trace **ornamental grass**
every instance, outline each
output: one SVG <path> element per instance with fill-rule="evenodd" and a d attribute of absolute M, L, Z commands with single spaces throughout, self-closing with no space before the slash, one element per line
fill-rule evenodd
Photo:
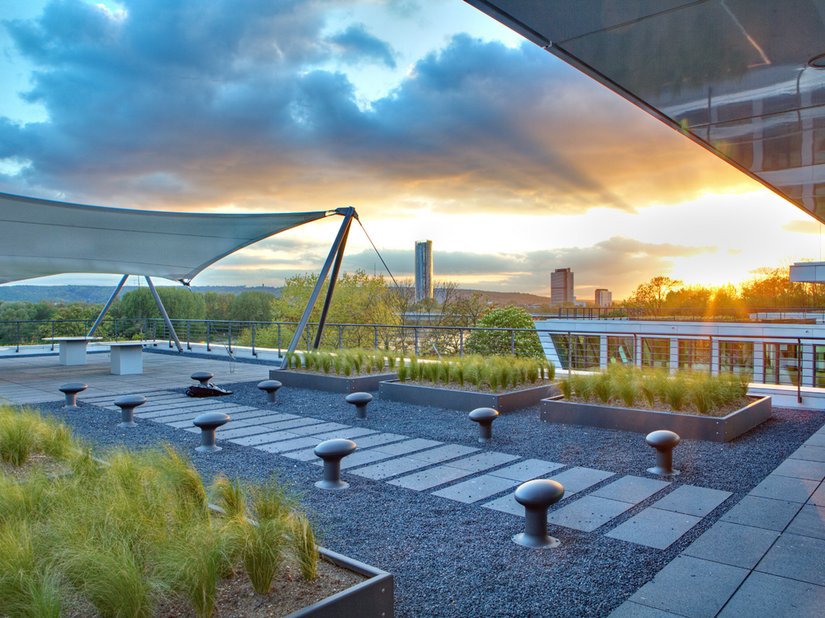
<path fill-rule="evenodd" d="M 553 364 L 543 359 L 528 358 L 511 356 L 493 356 L 489 357 L 473 355 L 456 358 L 447 358 L 437 361 L 420 360 L 413 356 L 405 363 L 399 364 L 397 371 L 399 382 L 410 381 L 419 383 L 455 387 L 472 387 L 479 390 L 502 391 L 554 380 L 555 370 Z"/>
<path fill-rule="evenodd" d="M 564 399 L 632 407 L 645 404 L 648 408 L 669 409 L 675 412 L 686 412 L 704 415 L 714 415 L 718 412 L 741 402 L 747 395 L 748 381 L 740 376 L 730 373 L 711 376 L 706 373 L 681 371 L 673 376 L 662 370 L 643 370 L 613 363 L 606 371 L 593 374 L 576 374 L 558 383 Z"/>
<path fill-rule="evenodd" d="M 48 476 L 33 460 L 25 477 L 13 478 L 4 472 L 0 474 L 0 615 L 13 617 L 95 613 L 104 617 L 140 618 L 154 615 L 158 607 L 171 602 L 187 604 L 198 617 L 214 615 L 218 582 L 234 573 L 246 573 L 258 595 L 269 593 L 274 576 L 288 560 L 308 579 L 315 577 L 318 555 L 311 526 L 273 479 L 258 486 L 220 477 L 208 488 L 190 462 L 170 447 L 137 453 L 122 449 L 107 453 L 104 466 L 59 423 L 40 418 L 37 412 L 0 408 L 0 435 L 15 437 L 0 446 L 16 455 L 3 460 L 25 464 L 16 431 L 8 431 L 7 426 L 24 422 L 36 439 L 27 447 L 29 453 L 50 452 L 53 458 L 62 461 L 71 473 Z M 220 507 L 220 513 L 209 507 L 210 500 Z"/>

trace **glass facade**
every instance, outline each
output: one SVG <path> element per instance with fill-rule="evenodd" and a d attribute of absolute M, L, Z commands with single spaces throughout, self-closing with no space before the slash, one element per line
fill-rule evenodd
<path fill-rule="evenodd" d="M 573 369 L 598 371 L 600 367 L 600 336 L 592 336 L 574 335 L 570 336 L 553 334 L 552 339 L 563 369 Z"/>
<path fill-rule="evenodd" d="M 700 339 L 696 340 L 690 339 L 679 339 L 678 344 L 678 363 L 679 369 L 710 372 L 711 363 L 711 342 L 708 340 Z"/>
<path fill-rule="evenodd" d="M 662 338 L 643 337 L 642 342 L 641 367 L 645 368 L 664 369 L 669 369 L 670 357 L 670 339 Z"/>
<path fill-rule="evenodd" d="M 799 375 L 799 346 L 795 344 L 773 343 L 764 343 L 764 359 L 763 382 L 767 384 L 783 384 L 798 385 Z"/>
<path fill-rule="evenodd" d="M 609 336 L 607 339 L 608 345 L 608 363 L 633 364 L 635 355 L 634 352 L 634 337 L 613 337 Z"/>
<path fill-rule="evenodd" d="M 752 376 L 754 364 L 753 349 L 753 342 L 729 341 L 719 341 L 719 354 L 720 372 L 730 372 L 742 375 Z"/>

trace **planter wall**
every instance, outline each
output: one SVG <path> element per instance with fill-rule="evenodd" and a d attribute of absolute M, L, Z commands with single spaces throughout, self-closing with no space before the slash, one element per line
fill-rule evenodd
<path fill-rule="evenodd" d="M 288 615 L 286 618 L 392 618 L 394 614 L 394 580 L 393 575 L 327 549 L 320 548 L 321 558 L 369 578 L 352 587 Z"/>
<path fill-rule="evenodd" d="M 676 432 L 681 438 L 725 442 L 732 440 L 767 420 L 772 414 L 771 398 L 767 396 L 756 399 L 750 404 L 724 417 L 714 417 L 646 410 L 587 403 L 577 403 L 554 398 L 546 399 L 541 402 L 540 419 L 547 422 L 581 425 L 646 433 L 657 430 L 664 429 Z"/>
<path fill-rule="evenodd" d="M 381 382 L 379 386 L 379 397 L 383 399 L 420 405 L 469 411 L 475 408 L 488 407 L 494 408 L 500 412 L 507 412 L 535 405 L 545 398 L 559 391 L 552 385 L 533 387 L 497 394 L 457 390 L 390 380 Z"/>
<path fill-rule="evenodd" d="M 384 373 L 353 377 L 334 375 L 319 374 L 303 371 L 274 369 L 269 372 L 270 379 L 278 380 L 285 386 L 341 393 L 349 393 L 363 391 L 378 391 L 380 382 L 397 378 L 397 373 Z"/>

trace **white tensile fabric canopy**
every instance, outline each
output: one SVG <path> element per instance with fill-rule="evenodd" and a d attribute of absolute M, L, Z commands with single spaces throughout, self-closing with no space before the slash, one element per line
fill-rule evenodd
<path fill-rule="evenodd" d="M 95 273 L 154 276 L 187 282 L 208 266 L 243 247 L 302 224 L 336 213 L 332 211 L 256 214 L 212 214 L 145 211 L 80 205 L 18 196 L 0 193 L 0 283 L 65 273 Z"/>

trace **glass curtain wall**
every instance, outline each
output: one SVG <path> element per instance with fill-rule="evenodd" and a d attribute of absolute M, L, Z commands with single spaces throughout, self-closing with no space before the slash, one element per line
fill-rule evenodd
<path fill-rule="evenodd" d="M 670 339 L 664 338 L 654 338 L 646 337 L 642 339 L 642 351 L 641 366 L 644 368 L 665 369 L 669 369 L 670 357 Z"/>
<path fill-rule="evenodd" d="M 711 341 L 702 339 L 680 339 L 678 342 L 678 362 L 680 370 L 685 370 L 710 372 L 711 366 Z"/>
<path fill-rule="evenodd" d="M 753 342 L 729 341 L 719 341 L 720 367 L 720 372 L 729 372 L 743 375 L 752 376 L 754 363 L 753 354 Z"/>

